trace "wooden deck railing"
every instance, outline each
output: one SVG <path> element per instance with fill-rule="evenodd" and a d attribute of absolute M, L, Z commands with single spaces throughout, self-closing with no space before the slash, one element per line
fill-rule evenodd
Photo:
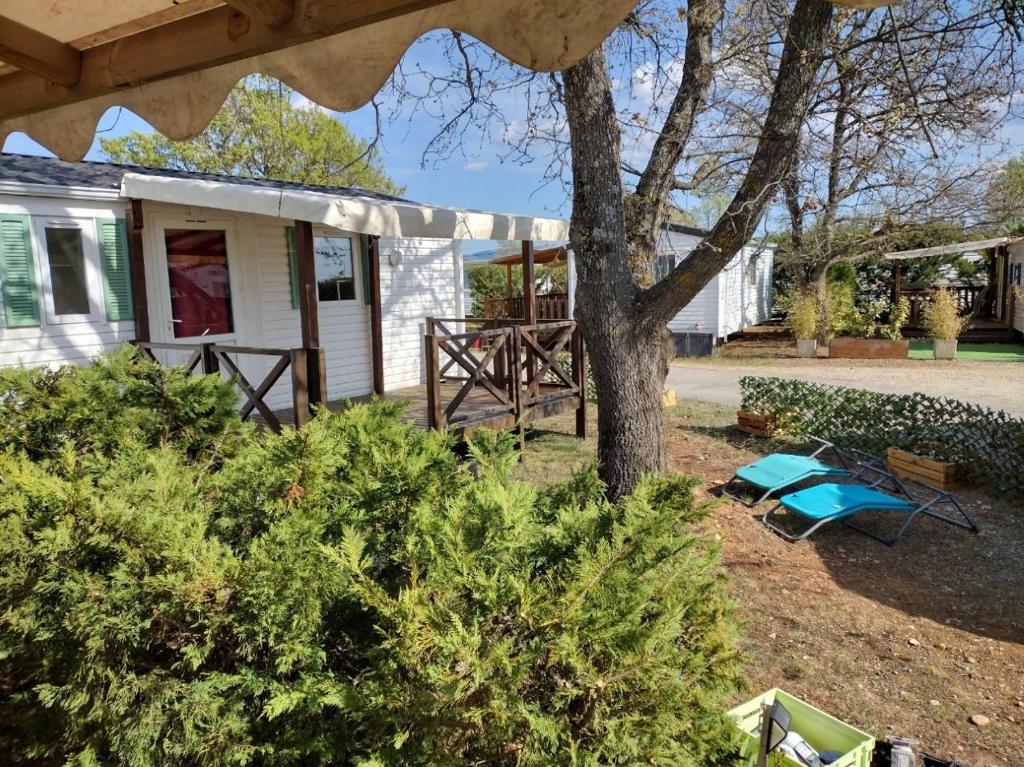
<path fill-rule="evenodd" d="M 908 300 L 910 304 L 910 312 L 907 329 L 917 329 L 922 328 L 925 308 L 931 299 L 931 290 L 908 289 L 900 291 L 900 297 Z M 956 299 L 958 308 L 961 315 L 973 315 L 979 297 L 985 289 L 983 286 L 955 286 L 950 288 Z"/>
<path fill-rule="evenodd" d="M 567 293 L 548 293 L 536 295 L 536 306 L 537 318 L 541 320 L 558 320 L 569 319 Z M 524 317 L 523 296 L 512 296 L 514 297 L 490 298 L 484 300 L 484 315 L 489 318 L 512 319 Z"/>
<path fill-rule="evenodd" d="M 490 318 L 449 319 L 428 318 L 425 342 L 428 409 L 428 423 L 431 428 L 464 427 L 475 425 L 514 426 L 570 410 L 577 410 L 576 428 L 579 436 L 586 435 L 586 385 L 585 356 L 581 333 L 573 320 L 543 321 L 528 325 L 518 319 Z"/>
<path fill-rule="evenodd" d="M 310 413 L 311 395 L 308 378 L 308 350 L 304 348 L 286 349 L 236 346 L 211 343 L 194 344 L 134 341 L 134 345 L 150 360 L 167 365 L 181 364 L 188 374 L 221 374 L 226 373 L 245 398 L 239 412 L 243 421 L 257 413 L 270 428 L 279 431 L 282 425 L 276 413 L 265 402 L 266 396 L 287 370 L 291 370 L 292 399 L 294 424 L 299 427 L 307 421 Z M 269 371 L 255 385 L 240 369 L 238 358 L 247 356 L 270 358 L 273 362 Z M 182 363 L 176 363 L 173 357 L 175 352 L 187 355 Z M 157 352 L 166 352 L 162 360 Z"/>

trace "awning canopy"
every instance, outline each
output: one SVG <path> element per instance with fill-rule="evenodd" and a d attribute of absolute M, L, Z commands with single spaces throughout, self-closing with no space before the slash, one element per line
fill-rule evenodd
<path fill-rule="evenodd" d="M 260 73 L 280 79 L 313 101 L 333 110 L 348 111 L 364 105 L 376 94 L 408 47 L 421 35 L 439 28 L 457 29 L 478 38 L 517 63 L 536 70 L 553 71 L 572 66 L 600 43 L 636 4 L 636 0 L 276 0 L 33 0 L 26 2 L 5 2 L 0 10 L 0 145 L 12 131 L 23 131 L 64 159 L 81 159 L 91 146 L 98 120 L 110 106 L 127 107 L 173 140 L 194 137 L 209 124 L 233 86 L 246 75 Z"/>
<path fill-rule="evenodd" d="M 568 236 L 569 223 L 565 220 L 432 206 L 398 200 L 384 200 L 356 194 L 342 195 L 235 183 L 130 173 L 125 173 L 121 183 L 122 196 L 129 198 L 255 214 L 322 224 L 334 228 L 371 235 L 452 239 L 513 240 L 565 240 Z"/>
<path fill-rule="evenodd" d="M 564 245 L 541 249 L 534 250 L 534 264 L 567 263 L 568 250 Z M 510 254 L 508 255 L 498 256 L 488 261 L 489 264 L 510 266 L 517 265 L 522 263 L 522 254 Z"/>
<path fill-rule="evenodd" d="M 961 253 L 971 251 L 975 251 L 1007 245 L 1018 242 L 1024 241 L 1024 237 L 1015 237 L 1004 236 L 998 237 L 909 250 L 885 253 L 884 258 L 897 261 Z"/>

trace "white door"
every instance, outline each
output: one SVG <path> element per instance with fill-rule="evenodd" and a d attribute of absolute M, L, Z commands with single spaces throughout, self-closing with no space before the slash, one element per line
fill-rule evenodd
<path fill-rule="evenodd" d="M 152 282 L 156 295 L 151 312 L 153 340 L 167 343 L 190 344 L 213 343 L 232 346 L 254 345 L 247 330 L 243 301 L 237 234 L 232 220 L 160 218 L 155 223 L 155 271 Z M 267 365 L 267 359 L 252 355 L 231 355 L 236 365 L 253 386 L 258 386 Z M 192 353 L 162 350 L 156 356 L 166 364 L 182 364 Z M 229 378 L 230 372 L 222 367 L 222 373 Z"/>
<path fill-rule="evenodd" d="M 364 395 L 372 391 L 372 370 L 369 311 L 364 295 L 359 237 L 350 233 L 325 230 L 314 232 L 315 270 L 318 287 L 318 313 L 321 345 L 325 350 L 327 374 L 328 395 L 331 400 Z"/>

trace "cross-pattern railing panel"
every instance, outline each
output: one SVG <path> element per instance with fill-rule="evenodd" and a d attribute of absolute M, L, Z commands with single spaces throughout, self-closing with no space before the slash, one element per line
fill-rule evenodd
<path fill-rule="evenodd" d="M 257 413 L 265 424 L 278 432 L 283 426 L 276 412 L 267 404 L 266 399 L 273 388 L 290 367 L 294 424 L 299 427 L 308 419 L 310 404 L 308 380 L 308 350 L 304 348 L 290 349 L 251 347 L 209 343 L 196 344 L 135 341 L 135 345 L 146 358 L 167 366 L 182 364 L 189 374 L 227 375 L 244 397 L 239 413 L 243 421 Z M 239 357 L 269 357 L 272 361 L 269 370 L 256 382 L 244 373 Z M 176 363 L 176 355 L 189 354 L 183 363 Z"/>
<path fill-rule="evenodd" d="M 582 338 L 573 320 L 541 321 L 527 326 L 522 320 L 501 318 L 478 318 L 458 319 L 428 318 L 425 340 L 427 372 L 428 424 L 433 428 L 465 425 L 469 422 L 520 423 L 567 409 L 577 409 L 577 433 L 585 436 L 585 368 Z"/>

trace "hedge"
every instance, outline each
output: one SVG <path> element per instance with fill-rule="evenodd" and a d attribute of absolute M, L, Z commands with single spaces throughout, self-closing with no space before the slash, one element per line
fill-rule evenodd
<path fill-rule="evenodd" d="M 962 465 L 969 479 L 995 495 L 1019 501 L 1024 499 L 1024 420 L 975 404 L 922 394 L 896 395 L 789 379 L 746 376 L 740 380 L 743 409 L 776 418 L 776 431 L 785 434 L 811 434 L 844 446 L 881 455 L 890 446 Z"/>
<path fill-rule="evenodd" d="M 92 767 L 569 767 L 734 765 L 737 741 L 722 706 L 741 682 L 734 610 L 715 542 L 699 529 L 708 506 L 695 501 L 692 479 L 651 476 L 617 504 L 605 500 L 593 466 L 542 490 L 512 478 L 515 437 L 482 430 L 471 438 L 469 462 L 455 457 L 450 434 L 420 430 L 402 420 L 402 405 L 377 401 L 319 415 L 301 430 L 258 431 L 237 421 L 231 383 L 163 369 L 128 350 L 88 367 L 55 372 L 0 371 L 0 415 L 17 424 L 0 435 L 0 765 Z"/>

